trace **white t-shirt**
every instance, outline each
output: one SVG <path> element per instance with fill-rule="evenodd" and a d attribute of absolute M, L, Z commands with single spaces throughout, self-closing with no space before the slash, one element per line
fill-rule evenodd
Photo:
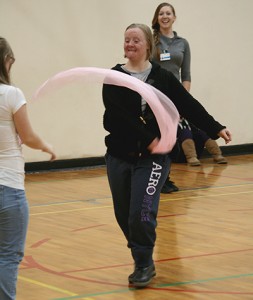
<path fill-rule="evenodd" d="M 3 84 L 0 84 L 0 185 L 4 185 L 10 187 L 24 190 L 24 159 L 22 153 L 21 143 L 17 133 L 15 127 L 13 119 L 13 115 L 20 109 L 22 105 L 26 104 L 26 100 L 21 90 L 15 87 Z"/>

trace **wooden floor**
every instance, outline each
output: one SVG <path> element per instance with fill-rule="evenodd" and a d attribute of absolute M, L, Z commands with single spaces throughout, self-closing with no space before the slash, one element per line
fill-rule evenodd
<path fill-rule="evenodd" d="M 179 192 L 161 195 L 157 233 L 157 240 L 154 257 L 157 271 L 157 275 L 149 288 L 138 290 L 128 287 L 127 277 L 133 271 L 133 264 L 130 252 L 114 218 L 111 197 L 104 167 L 58 172 L 30 174 L 26 175 L 26 188 L 30 206 L 30 220 L 25 257 L 20 267 L 17 300 L 70 300 L 74 299 L 99 300 L 144 300 L 187 300 L 253 300 L 253 155 L 228 156 L 228 165 L 214 165 L 211 159 L 204 159 L 201 167 L 189 167 L 185 164 L 173 164 L 171 177 L 180 188 Z"/>

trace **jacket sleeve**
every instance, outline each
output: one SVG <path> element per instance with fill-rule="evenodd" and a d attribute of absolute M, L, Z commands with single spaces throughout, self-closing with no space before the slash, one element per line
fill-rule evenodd
<path fill-rule="evenodd" d="M 178 109 L 180 115 L 185 118 L 196 126 L 204 131 L 213 139 L 218 139 L 219 137 L 217 134 L 226 127 L 222 125 L 211 116 L 202 105 L 198 100 L 197 100 L 189 93 L 186 90 L 173 74 L 165 70 L 164 74 L 167 79 L 165 79 L 167 83 L 167 88 L 166 92 L 165 92 Z"/>

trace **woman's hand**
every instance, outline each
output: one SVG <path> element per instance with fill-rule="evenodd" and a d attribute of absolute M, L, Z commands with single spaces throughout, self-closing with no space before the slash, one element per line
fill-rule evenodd
<path fill-rule="evenodd" d="M 229 130 L 225 128 L 226 129 L 222 129 L 218 134 L 218 136 L 224 139 L 226 144 L 230 142 L 232 140 L 232 136 Z"/>
<path fill-rule="evenodd" d="M 150 152 L 152 153 L 155 146 L 158 144 L 159 140 L 160 139 L 156 138 L 148 145 L 150 146 L 147 147 Z"/>
<path fill-rule="evenodd" d="M 54 151 L 52 146 L 46 142 L 44 142 L 44 146 L 42 150 L 44 152 L 46 152 L 51 155 L 50 161 L 52 161 L 56 160 L 56 155 Z"/>

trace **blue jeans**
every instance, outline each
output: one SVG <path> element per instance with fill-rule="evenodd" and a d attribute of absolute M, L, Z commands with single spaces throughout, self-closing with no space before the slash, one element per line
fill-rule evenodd
<path fill-rule="evenodd" d="M 16 189 L 1 185 L 0 186 L 0 300 L 14 300 L 16 297 L 16 285 L 19 265 L 24 255 L 24 251 L 29 215 L 29 209 L 24 190 Z"/>

